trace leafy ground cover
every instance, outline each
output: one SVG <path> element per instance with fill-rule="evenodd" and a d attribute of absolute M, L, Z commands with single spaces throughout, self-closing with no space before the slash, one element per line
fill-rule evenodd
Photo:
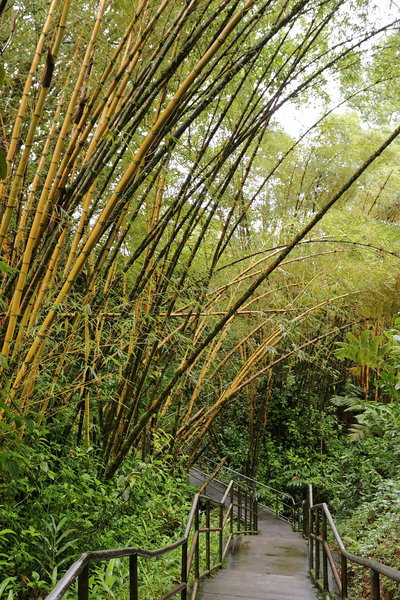
<path fill-rule="evenodd" d="M 400 532 L 400 479 L 386 479 L 381 482 L 372 499 L 365 502 L 355 509 L 350 517 L 340 522 L 340 529 L 347 548 L 353 553 L 374 559 L 400 570 L 400 551 L 398 543 Z M 368 598 L 370 593 L 370 582 L 368 570 L 355 566 L 351 570 L 351 575 L 349 580 L 351 596 L 355 598 Z M 398 597 L 398 589 L 396 583 L 381 576 L 381 593 L 382 600 L 393 600 Z"/>
<path fill-rule="evenodd" d="M 0 596 L 8 600 L 43 597 L 59 579 L 71 563 L 84 551 L 130 546 L 143 547 L 150 549 L 166 545 L 180 536 L 192 501 L 193 491 L 182 468 L 178 464 L 172 467 L 169 459 L 149 459 L 145 462 L 132 455 L 117 478 L 111 482 L 100 481 L 96 475 L 96 459 L 90 450 L 85 451 L 72 447 L 63 451 L 62 461 L 60 455 L 62 449 L 49 443 L 43 431 L 35 429 L 32 434 L 36 439 L 34 448 L 25 444 L 14 450 L 19 464 L 14 474 L 9 473 L 4 483 L 0 515 L 0 570 L 3 575 L 0 585 Z M 180 572 L 179 550 L 155 561 L 139 559 L 140 584 L 142 597 L 153 598 L 168 588 Z M 128 578 L 128 561 L 123 559 L 92 567 L 90 582 L 92 598 L 115 598 L 116 591 L 127 594 Z"/>

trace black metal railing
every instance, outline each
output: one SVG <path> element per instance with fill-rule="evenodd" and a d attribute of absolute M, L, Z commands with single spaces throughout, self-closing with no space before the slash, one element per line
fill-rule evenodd
<path fill-rule="evenodd" d="M 348 562 L 359 565 L 370 571 L 370 600 L 381 600 L 380 585 L 380 576 L 387 577 L 400 585 L 400 571 L 371 559 L 355 555 L 347 551 L 342 540 L 326 503 L 313 504 L 313 493 L 310 485 L 307 502 L 308 511 L 309 565 L 310 575 L 315 584 L 321 589 L 328 592 L 335 584 L 337 593 L 342 600 L 348 598 Z M 334 541 L 334 546 L 328 539 L 329 530 Z"/>
<path fill-rule="evenodd" d="M 181 548 L 180 581 L 158 600 L 166 600 L 180 594 L 181 600 L 195 599 L 199 581 L 221 567 L 230 547 L 234 534 L 241 533 L 252 534 L 257 533 L 258 521 L 258 507 L 256 498 L 248 489 L 232 481 L 227 485 L 221 499 L 217 500 L 204 495 L 202 491 L 209 485 L 213 478 L 214 474 L 202 486 L 194 497 L 183 537 L 168 546 L 153 550 L 138 548 L 123 548 L 89 552 L 82 554 L 71 566 L 55 587 L 47 596 L 45 600 L 60 600 L 77 580 L 77 600 L 89 600 L 90 592 L 89 586 L 90 564 L 102 561 L 106 562 L 118 558 L 127 558 L 129 562 L 129 600 L 139 600 L 138 557 L 150 559 L 161 556 Z M 216 535 L 216 562 L 213 562 L 213 556 L 211 538 Z M 200 552 L 200 541 L 204 537 L 204 551 Z"/>

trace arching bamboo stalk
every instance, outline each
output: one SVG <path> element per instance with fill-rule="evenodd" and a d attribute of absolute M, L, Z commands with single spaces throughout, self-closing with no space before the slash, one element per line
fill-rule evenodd
<path fill-rule="evenodd" d="M 48 52 L 43 72 L 41 86 L 26 138 L 24 142 L 24 150 L 14 176 L 9 194 L 7 196 L 7 202 L 0 226 L 0 247 L 2 246 L 16 205 L 18 200 L 18 196 L 31 152 L 35 134 L 39 123 L 50 87 L 52 79 L 54 67 L 65 31 L 69 11 L 72 0 L 66 0 L 64 1 L 54 40 L 50 49 Z M 7 342 L 2 352 L 7 356 L 9 351 L 9 345 Z M 20 128 L 21 117 L 17 116 L 18 124 L 16 127 L 16 135 Z M 26 108 L 26 104 L 22 104 L 20 113 L 23 117 Z M 28 77 L 30 87 L 32 82 Z M 13 155 L 15 150 L 13 145 Z"/>
<path fill-rule="evenodd" d="M 52 0 L 49 7 L 46 17 L 34 54 L 26 82 L 25 82 L 18 111 L 11 136 L 7 154 L 8 172 L 12 173 L 12 166 L 15 155 L 20 134 L 21 126 L 25 116 L 33 80 L 43 54 L 44 46 L 46 38 L 51 29 L 52 22 L 55 14 L 57 4 L 57 0 Z M 2 200 L 5 189 L 4 184 L 0 184 L 0 201 Z M 1 209 L 0 214 L 0 221 L 2 220 L 3 212 Z"/>

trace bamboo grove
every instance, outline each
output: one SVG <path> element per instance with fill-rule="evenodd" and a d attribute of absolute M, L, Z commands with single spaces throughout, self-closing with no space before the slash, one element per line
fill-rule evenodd
<path fill-rule="evenodd" d="M 344 72 L 387 31 L 396 28 L 396 21 L 371 25 L 356 2 L 340 0 L 161 0 L 135 0 L 128 2 L 52 0 L 14 14 L 5 1 L 1 5 L 3 23 L 14 28 L 3 58 L 7 80 L 16 82 L 4 107 L 1 124 L 8 171 L 0 187 L 0 204 L 2 364 L 4 388 L 2 419 L 7 422 L 13 413 L 22 418 L 21 435 L 26 435 L 26 423 L 57 422 L 59 438 L 95 447 L 107 478 L 112 476 L 132 448 L 141 448 L 144 455 L 153 452 L 157 431 L 169 434 L 161 445 L 171 453 L 183 449 L 195 458 L 220 411 L 239 393 L 248 393 L 249 411 L 262 420 L 262 408 L 251 402 L 269 370 L 295 350 L 287 348 L 278 357 L 275 350 L 286 335 L 278 318 L 283 316 L 289 330 L 335 303 L 354 300 L 360 289 L 328 293 L 326 298 L 305 302 L 305 296 L 318 275 L 293 282 L 271 276 L 286 269 L 355 250 L 341 242 L 324 247 L 323 236 L 308 237 L 327 211 L 344 196 L 399 133 L 398 129 L 372 146 L 350 175 L 326 196 L 322 204 L 285 231 L 284 243 L 257 248 L 252 241 L 250 219 L 271 190 L 281 168 L 298 149 L 301 139 L 272 149 L 275 116 L 289 101 L 304 101 L 336 72 Z M 298 343 L 305 348 L 350 326 L 349 318 Z M 29 48 L 20 64 L 10 54 L 23 46 L 24 34 L 36 22 L 36 48 Z M 353 9 L 360 17 L 353 22 L 347 17 Z"/>

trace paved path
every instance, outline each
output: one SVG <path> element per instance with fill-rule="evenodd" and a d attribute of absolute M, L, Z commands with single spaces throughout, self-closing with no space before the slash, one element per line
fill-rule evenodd
<path fill-rule="evenodd" d="M 317 592 L 307 577 L 307 553 L 306 544 L 301 535 L 293 531 L 290 525 L 262 509 L 259 515 L 259 535 L 251 536 L 238 536 L 235 541 L 236 546 L 234 555 L 230 559 L 228 567 L 218 572 L 214 578 L 205 580 L 200 597 L 203 600 L 316 600 Z"/>

